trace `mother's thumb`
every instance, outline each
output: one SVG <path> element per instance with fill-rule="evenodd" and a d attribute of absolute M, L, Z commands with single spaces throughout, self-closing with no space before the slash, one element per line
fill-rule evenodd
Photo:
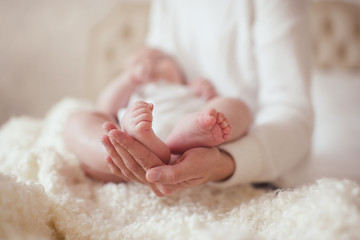
<path fill-rule="evenodd" d="M 149 169 L 146 173 L 146 177 L 147 181 L 154 183 L 167 184 L 176 184 L 187 180 L 191 178 L 190 177 L 189 175 L 190 171 L 186 171 L 184 167 L 184 162 L 181 162 L 175 165 L 165 165 L 156 167 Z"/>

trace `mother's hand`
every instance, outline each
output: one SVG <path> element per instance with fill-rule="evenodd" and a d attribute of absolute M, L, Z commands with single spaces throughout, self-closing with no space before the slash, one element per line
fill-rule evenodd
<path fill-rule="evenodd" d="M 142 144 L 122 131 L 118 130 L 114 124 L 108 122 L 104 124 L 104 128 L 107 130 L 108 134 L 103 137 L 102 142 L 105 147 L 108 154 L 107 161 L 112 172 L 114 174 L 128 181 L 135 181 L 147 185 L 159 196 L 164 196 L 158 189 L 155 183 L 148 182 L 145 176 L 146 171 L 152 168 L 164 165 L 164 163 L 154 154 Z"/>
<path fill-rule="evenodd" d="M 111 170 L 114 174 L 127 180 L 136 181 L 147 185 L 159 196 L 168 195 L 185 189 L 212 181 L 221 181 L 232 175 L 235 168 L 235 164 L 232 158 L 227 154 L 216 148 L 194 148 L 189 150 L 179 157 L 173 165 L 166 165 L 154 154 L 142 144 L 126 134 L 116 129 L 115 125 L 108 123 L 104 125 L 109 134 L 104 136 L 103 143 L 109 155 L 107 159 Z"/>
<path fill-rule="evenodd" d="M 184 153 L 173 165 L 163 165 L 149 169 L 146 174 L 146 179 L 150 182 L 156 183 L 158 188 L 163 195 L 168 195 L 185 189 L 191 187 L 213 181 L 221 181 L 231 176 L 235 169 L 235 164 L 232 157 L 216 148 L 193 148 Z"/>

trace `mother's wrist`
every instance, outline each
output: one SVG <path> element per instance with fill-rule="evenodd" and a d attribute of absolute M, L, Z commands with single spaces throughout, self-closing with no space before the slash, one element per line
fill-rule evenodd
<path fill-rule="evenodd" d="M 218 159 L 219 159 L 217 168 L 216 168 L 213 180 L 211 181 L 215 181 L 217 182 L 221 181 L 225 181 L 230 178 L 233 174 L 235 170 L 235 162 L 232 156 L 228 153 L 227 152 L 220 149 L 217 149 L 217 150 L 219 154 Z"/>

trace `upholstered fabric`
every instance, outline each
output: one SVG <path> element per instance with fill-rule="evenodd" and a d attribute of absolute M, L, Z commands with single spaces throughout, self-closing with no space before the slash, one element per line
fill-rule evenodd
<path fill-rule="evenodd" d="M 117 74 L 123 69 L 125 60 L 129 53 L 143 44 L 147 31 L 147 23 L 149 8 L 149 2 L 145 1 L 135 1 L 133 2 L 123 2 L 113 9 L 110 14 L 93 28 L 89 37 L 88 49 L 88 59 L 85 84 L 87 96 L 93 98 L 97 95 L 102 87 Z"/>
<path fill-rule="evenodd" d="M 314 41 L 314 54 L 316 66 L 320 68 L 331 68 L 354 69 L 360 69 L 360 5 L 354 5 L 346 3 L 321 1 L 312 5 L 312 22 Z"/>

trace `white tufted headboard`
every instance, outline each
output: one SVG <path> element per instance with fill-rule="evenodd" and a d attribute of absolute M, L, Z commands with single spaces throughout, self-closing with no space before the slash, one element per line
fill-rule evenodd
<path fill-rule="evenodd" d="M 314 40 L 314 55 L 316 67 L 323 68 L 329 68 L 356 69 L 360 69 L 360 4 L 356 5 L 348 3 L 338 2 L 332 2 L 320 1 L 322 2 L 317 2 L 312 5 L 312 29 Z"/>
<path fill-rule="evenodd" d="M 113 9 L 108 16 L 95 26 L 90 33 L 88 47 L 88 56 L 85 77 L 86 95 L 92 99 L 94 99 L 107 82 L 111 80 L 115 75 L 122 71 L 126 57 L 136 48 L 144 44 L 147 31 L 148 17 L 150 5 L 150 1 L 128 1 L 126 2 L 122 2 Z"/>
<path fill-rule="evenodd" d="M 117 5 L 107 17 L 93 28 L 89 37 L 88 54 L 88 60 L 86 74 L 86 88 L 87 96 L 93 100 L 102 87 L 117 74 L 122 70 L 125 58 L 133 49 L 143 44 L 147 30 L 147 23 L 150 1 L 126 1 Z M 349 70 L 360 69 L 360 5 L 356 5 L 343 2 L 320 1 L 312 3 L 312 27 L 314 39 L 314 63 L 316 68 L 337 68 Z"/>

